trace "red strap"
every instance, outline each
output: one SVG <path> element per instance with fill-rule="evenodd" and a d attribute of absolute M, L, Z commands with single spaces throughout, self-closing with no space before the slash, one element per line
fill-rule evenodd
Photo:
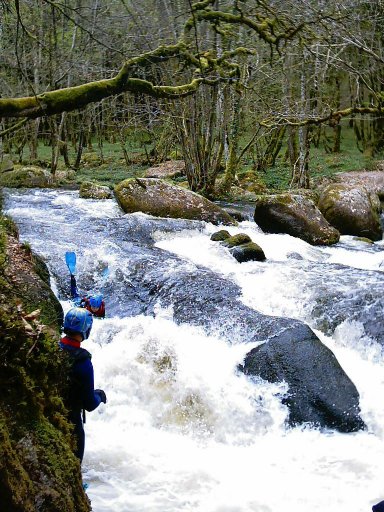
<path fill-rule="evenodd" d="M 80 348 L 80 341 L 75 340 L 66 336 L 67 337 L 65 337 L 61 339 L 61 343 L 63 343 L 63 344 L 78 348 Z"/>

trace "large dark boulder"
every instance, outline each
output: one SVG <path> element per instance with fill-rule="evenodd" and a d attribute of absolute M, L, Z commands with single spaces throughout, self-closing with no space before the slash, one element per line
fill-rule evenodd
<path fill-rule="evenodd" d="M 322 192 L 319 199 L 318 206 L 321 211 L 330 224 L 336 228 L 341 234 L 365 237 L 375 241 L 382 239 L 383 232 L 380 220 L 380 201 L 377 195 L 371 192 L 364 187 L 345 184 L 334 183 L 327 186 Z"/>
<path fill-rule="evenodd" d="M 287 330 L 272 338 L 267 342 L 251 350 L 246 356 L 243 368 L 244 372 L 249 375 L 257 375 L 270 382 L 287 382 L 289 387 L 288 394 L 284 401 L 289 406 L 289 424 L 294 425 L 308 422 L 312 424 L 337 430 L 343 432 L 353 432 L 364 428 L 364 424 L 360 417 L 359 396 L 357 389 L 341 367 L 333 353 L 308 329 L 303 325 L 298 325 L 294 332 Z"/>
<path fill-rule="evenodd" d="M 165 217 L 191 219 L 201 220 L 215 224 L 236 225 L 237 223 L 234 219 L 221 208 L 207 199 L 191 191 L 168 183 L 160 179 L 133 179 L 124 180 L 115 187 L 115 195 L 122 209 L 127 213 L 132 213 L 140 211 L 158 217 Z"/>
<path fill-rule="evenodd" d="M 263 231 L 270 233 L 286 233 L 292 236 L 297 237 L 313 245 L 330 245 L 338 242 L 340 235 L 338 231 L 328 223 L 320 211 L 311 200 L 300 195 L 289 194 L 284 194 L 259 196 L 255 205 L 254 220 Z"/>

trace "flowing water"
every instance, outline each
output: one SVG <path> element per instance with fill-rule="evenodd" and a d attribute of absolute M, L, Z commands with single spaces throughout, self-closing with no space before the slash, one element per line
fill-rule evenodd
<path fill-rule="evenodd" d="M 104 388 L 109 402 L 86 416 L 86 449 L 83 472 L 94 512 L 309 512 L 369 512 L 373 503 L 384 499 L 384 313 L 383 289 L 384 241 L 372 245 L 343 236 L 338 245 L 328 248 L 313 247 L 288 235 L 266 235 L 250 220 L 228 229 L 231 234 L 245 232 L 264 249 L 268 261 L 239 264 L 220 243 L 210 241 L 210 235 L 219 228 L 203 222 L 152 218 L 143 214 L 124 215 L 113 200 L 97 201 L 79 199 L 77 192 L 45 190 L 9 191 L 5 193 L 5 210 L 18 223 L 21 241 L 27 241 L 45 260 L 52 275 L 52 286 L 66 311 L 69 307 L 69 277 L 64 260 L 65 250 L 77 251 L 77 281 L 81 291 L 102 291 L 107 305 L 107 319 L 95 321 L 91 337 L 83 344 L 93 355 L 96 387 Z M 201 296 L 240 292 L 239 303 L 268 315 L 296 318 L 307 323 L 333 352 L 358 389 L 363 420 L 368 430 L 350 434 L 320 430 L 307 425 L 290 429 L 286 426 L 287 408 L 280 402 L 287 385 L 251 380 L 237 371 L 237 366 L 262 337 L 249 341 L 249 331 L 243 329 L 236 307 L 225 310 L 221 318 L 199 318 L 199 285 L 208 283 Z M 175 321 L 178 305 L 156 299 L 166 280 L 172 279 L 195 321 Z"/>

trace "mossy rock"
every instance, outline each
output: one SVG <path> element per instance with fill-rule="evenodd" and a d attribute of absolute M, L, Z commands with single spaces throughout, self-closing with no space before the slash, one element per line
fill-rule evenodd
<path fill-rule="evenodd" d="M 87 181 L 86 181 L 81 184 L 79 191 L 79 197 L 89 199 L 109 199 L 113 197 L 112 191 L 107 186 L 103 186 Z"/>
<path fill-rule="evenodd" d="M 221 208 L 207 199 L 191 191 L 175 185 L 172 185 L 163 180 L 150 178 L 144 179 L 131 178 L 123 181 L 115 187 L 115 194 L 116 198 L 123 210 L 127 213 L 141 212 L 158 217 L 180 218 L 198 220 L 209 222 L 214 224 L 237 225 L 236 221 Z"/>
<path fill-rule="evenodd" d="M 217 232 L 216 232 L 211 235 L 210 240 L 215 241 L 222 241 L 227 239 L 231 237 L 230 233 L 226 230 L 221 230 Z"/>
<path fill-rule="evenodd" d="M 357 241 L 372 245 L 374 243 L 371 239 L 364 237 L 354 237 L 353 239 Z"/>
<path fill-rule="evenodd" d="M 145 171 L 144 176 L 146 178 L 176 178 L 181 176 L 185 176 L 185 164 L 183 160 L 169 160 L 171 161 L 164 162 L 148 169 Z"/>
<path fill-rule="evenodd" d="M 12 160 L 9 157 L 5 156 L 4 157 L 2 161 L 0 161 L 0 173 L 12 171 L 14 168 L 14 164 Z"/>
<path fill-rule="evenodd" d="M 246 244 L 252 242 L 251 238 L 246 234 L 242 233 L 241 233 L 231 236 L 223 241 L 223 245 L 226 247 L 230 248 L 244 244 Z"/>
<path fill-rule="evenodd" d="M 239 186 L 245 190 L 258 194 L 262 194 L 267 191 L 267 187 L 261 176 L 257 172 L 253 171 L 247 171 L 239 175 L 239 181 L 238 179 Z"/>
<path fill-rule="evenodd" d="M 0 172 L 0 186 L 12 188 L 46 188 L 53 185 L 53 178 L 51 174 L 48 170 L 35 166 L 25 166 L 21 167 L 16 167 L 12 170 Z"/>
<path fill-rule="evenodd" d="M 330 245 L 338 242 L 340 237 L 339 231 L 329 224 L 320 211 L 311 200 L 303 196 L 286 193 L 287 194 L 266 195 L 258 197 L 255 207 L 254 220 L 263 231 L 270 233 L 285 233 L 303 240 L 312 245 Z"/>
<path fill-rule="evenodd" d="M 265 261 L 266 257 L 261 247 L 257 244 L 251 241 L 251 242 L 246 243 L 233 247 L 230 251 L 232 255 L 237 261 L 241 263 L 249 261 Z"/>
<path fill-rule="evenodd" d="M 100 166 L 103 162 L 101 156 L 95 152 L 91 151 L 90 151 L 82 153 L 81 162 L 85 167 L 96 167 Z"/>
<path fill-rule="evenodd" d="M 66 383 L 64 362 L 58 344 L 62 315 L 61 306 L 49 287 L 49 273 L 43 260 L 33 254 L 28 244 L 18 244 L 17 233 L 12 223 L 0 214 L 0 387 L 2 391 L 0 395 L 0 482 L 1 510 L 19 512 L 87 512 L 91 509 L 89 501 L 82 487 L 80 465 L 73 452 L 73 435 L 62 400 L 62 394 Z"/>
<path fill-rule="evenodd" d="M 336 228 L 341 234 L 348 235 L 353 235 L 368 238 L 374 241 L 382 240 L 383 233 L 380 218 L 381 205 L 377 194 L 372 193 L 363 187 L 353 186 L 338 183 L 328 185 L 322 192 L 319 199 L 318 206 L 321 211 L 330 224 Z"/>

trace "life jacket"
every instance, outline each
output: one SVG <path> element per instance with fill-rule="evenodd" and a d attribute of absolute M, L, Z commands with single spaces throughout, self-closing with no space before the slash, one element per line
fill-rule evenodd
<path fill-rule="evenodd" d="M 90 299 L 88 297 L 84 297 L 81 302 L 80 306 L 85 308 L 86 309 L 93 315 L 97 317 L 104 318 L 105 316 L 105 305 L 104 301 L 102 301 L 101 305 L 96 311 L 91 309 L 90 303 Z"/>
<path fill-rule="evenodd" d="M 81 396 L 82 395 L 81 391 L 83 384 L 76 374 L 74 370 L 76 363 L 79 363 L 88 359 L 90 360 L 92 356 L 87 350 L 80 347 L 80 343 L 68 337 L 65 337 L 60 340 L 61 347 L 67 359 L 69 368 L 67 383 L 64 395 L 64 401 L 67 408 L 71 411 L 81 411 L 83 407 Z"/>

